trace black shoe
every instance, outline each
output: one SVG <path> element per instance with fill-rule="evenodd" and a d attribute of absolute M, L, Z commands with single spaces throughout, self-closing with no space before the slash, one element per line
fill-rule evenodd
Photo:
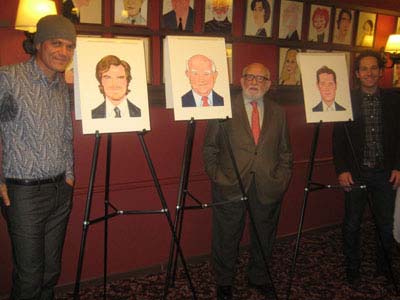
<path fill-rule="evenodd" d="M 227 286 L 218 285 L 217 288 L 217 300 L 231 300 L 233 299 L 232 286 L 226 285 Z"/>
<path fill-rule="evenodd" d="M 266 297 L 273 297 L 275 296 L 271 285 L 269 284 L 256 284 L 249 281 L 248 283 L 249 287 L 254 289 L 257 290 L 258 293 Z"/>
<path fill-rule="evenodd" d="M 359 285 L 360 281 L 360 274 L 358 270 L 347 270 L 346 273 L 346 280 L 349 285 L 355 286 Z"/>

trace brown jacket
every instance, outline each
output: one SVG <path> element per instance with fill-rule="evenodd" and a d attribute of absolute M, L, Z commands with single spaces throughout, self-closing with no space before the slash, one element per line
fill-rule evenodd
<path fill-rule="evenodd" d="M 229 154 L 220 126 L 225 126 L 245 189 L 248 190 L 254 173 L 258 199 L 264 204 L 277 202 L 281 200 L 290 180 L 293 160 L 284 110 L 275 103 L 264 98 L 264 116 L 258 145 L 255 145 L 245 108 L 243 98 L 241 94 L 232 99 L 232 119 L 226 121 L 212 120 L 208 123 L 203 150 L 203 157 L 207 174 L 220 190 L 222 196 L 226 199 L 242 195 L 241 193 Z"/>

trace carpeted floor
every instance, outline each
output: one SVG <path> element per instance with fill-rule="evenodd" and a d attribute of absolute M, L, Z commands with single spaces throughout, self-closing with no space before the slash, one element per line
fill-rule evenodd
<path fill-rule="evenodd" d="M 381 300 L 400 299 L 400 293 L 397 297 L 393 286 L 383 278 L 374 278 L 375 262 L 374 228 L 371 222 L 366 222 L 363 226 L 363 262 L 361 270 L 362 276 L 361 284 L 357 288 L 353 288 L 347 285 L 344 279 L 343 257 L 341 249 L 341 229 L 337 227 L 322 231 L 303 234 L 301 241 L 300 252 L 298 258 L 290 298 L 294 300 L 315 300 L 319 299 L 336 300 L 360 300 L 377 299 Z M 165 273 L 109 282 L 108 287 L 107 299 L 114 300 L 126 299 L 139 300 L 161 299 L 163 290 Z M 278 240 L 274 248 L 273 256 L 270 268 L 279 299 L 286 299 L 289 271 L 292 261 L 295 240 L 291 239 Z M 216 299 L 216 287 L 213 279 L 211 267 L 209 262 L 195 264 L 188 264 L 198 300 Z M 234 292 L 234 300 L 244 299 L 248 300 L 265 299 L 254 290 L 247 286 L 246 269 L 249 254 L 245 251 L 240 257 Z M 192 299 L 190 290 L 183 272 L 179 270 L 175 288 L 169 288 L 168 299 Z M 102 286 L 81 287 L 80 300 L 86 300 L 103 299 Z M 397 246 L 394 253 L 394 265 L 395 277 L 398 278 L 397 270 L 400 266 L 399 250 Z M 56 299 L 63 300 L 72 299 L 72 294 L 61 295 Z"/>

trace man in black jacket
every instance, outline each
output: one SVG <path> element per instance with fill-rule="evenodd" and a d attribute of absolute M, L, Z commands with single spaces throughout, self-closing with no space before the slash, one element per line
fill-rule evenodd
<path fill-rule="evenodd" d="M 388 277 L 390 265 L 391 251 L 393 240 L 392 235 L 395 189 L 400 185 L 400 122 L 399 113 L 400 97 L 395 93 L 380 89 L 378 84 L 383 72 L 385 62 L 379 53 L 369 50 L 361 53 L 355 60 L 355 72 L 360 84 L 360 88 L 352 92 L 352 104 L 354 116 L 353 122 L 335 124 L 333 135 L 333 150 L 334 162 L 340 185 L 345 189 L 345 215 L 343 225 L 344 250 L 347 280 L 349 284 L 358 284 L 360 277 L 359 269 L 361 261 L 360 254 L 360 226 L 367 201 L 367 195 L 371 195 L 372 208 L 382 242 L 379 241 L 379 235 L 377 235 L 377 256 L 375 276 L 383 276 Z M 353 188 L 353 185 L 366 185 L 367 191 Z M 346 136 L 346 126 L 349 134 L 349 140 Z M 385 259 L 384 248 L 389 259 Z"/>

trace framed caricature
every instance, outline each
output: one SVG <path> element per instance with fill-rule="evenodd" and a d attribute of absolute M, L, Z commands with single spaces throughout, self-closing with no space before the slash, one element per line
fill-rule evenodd
<path fill-rule="evenodd" d="M 374 41 L 374 35 L 376 19 L 377 15 L 374 13 L 360 12 L 359 14 L 357 30 L 356 45 L 357 46 L 369 47 L 373 47 Z"/>
<path fill-rule="evenodd" d="M 400 88 L 400 63 L 396 64 L 395 64 L 393 68 L 393 87 L 398 88 Z"/>
<path fill-rule="evenodd" d="M 351 102 L 349 84 L 348 70 L 345 55 L 344 53 L 299 53 L 298 58 L 303 84 L 304 101 L 307 123 L 312 123 L 321 121 L 326 122 L 347 121 L 353 119 Z"/>
<path fill-rule="evenodd" d="M 400 34 L 400 17 L 398 17 L 397 20 L 396 29 L 396 33 L 399 34 Z"/>
<path fill-rule="evenodd" d="M 274 0 L 247 0 L 246 10 L 245 31 L 245 35 L 249 36 L 253 36 L 263 38 L 271 37 L 273 20 L 273 14 Z"/>
<path fill-rule="evenodd" d="M 124 24 L 134 26 L 147 26 L 148 24 L 147 19 L 148 21 L 148 0 L 113 0 L 114 10 L 114 24 Z"/>
<path fill-rule="evenodd" d="M 232 29 L 232 16 L 233 0 L 206 0 L 205 7 L 205 15 L 204 32 L 208 33 L 225 34 L 230 34 Z"/>
<path fill-rule="evenodd" d="M 279 48 L 279 79 L 278 81 L 279 85 L 301 85 L 300 74 L 300 70 L 297 61 L 297 55 L 301 50 L 294 48 Z"/>
<path fill-rule="evenodd" d="M 164 29 L 183 31 L 188 31 L 192 32 L 194 28 L 194 0 L 163 0 L 161 22 L 160 21 L 161 26 L 160 27 Z"/>
<path fill-rule="evenodd" d="M 333 43 L 340 44 L 351 45 L 353 32 L 354 14 L 354 10 L 339 8 L 337 8 L 335 12 L 335 18 L 333 36 Z"/>
<path fill-rule="evenodd" d="M 233 82 L 233 48 L 231 43 L 226 43 L 226 51 L 227 63 L 229 79 L 229 83 L 232 84 Z"/>
<path fill-rule="evenodd" d="M 102 14 L 103 16 L 102 9 L 103 9 L 102 4 L 102 0 L 63 0 L 61 8 L 62 14 L 64 16 L 71 20 L 75 24 L 87 23 L 94 24 L 102 24 Z"/>
<path fill-rule="evenodd" d="M 327 6 L 317 5 L 311 5 L 310 18 L 308 38 L 308 41 L 318 42 L 319 43 L 327 43 L 329 36 L 330 20 L 331 12 L 332 8 Z"/>
<path fill-rule="evenodd" d="M 86 38 L 78 38 L 74 62 L 74 69 L 77 80 L 75 86 L 75 105 L 80 105 L 81 111 L 83 134 L 106 133 L 124 132 L 150 130 L 150 122 L 146 76 L 146 72 L 143 40 L 138 39 Z"/>
<path fill-rule="evenodd" d="M 294 1 L 286 0 L 282 0 L 280 10 L 279 33 L 279 38 L 293 41 L 297 41 L 301 40 L 302 26 L 303 2 Z"/>

